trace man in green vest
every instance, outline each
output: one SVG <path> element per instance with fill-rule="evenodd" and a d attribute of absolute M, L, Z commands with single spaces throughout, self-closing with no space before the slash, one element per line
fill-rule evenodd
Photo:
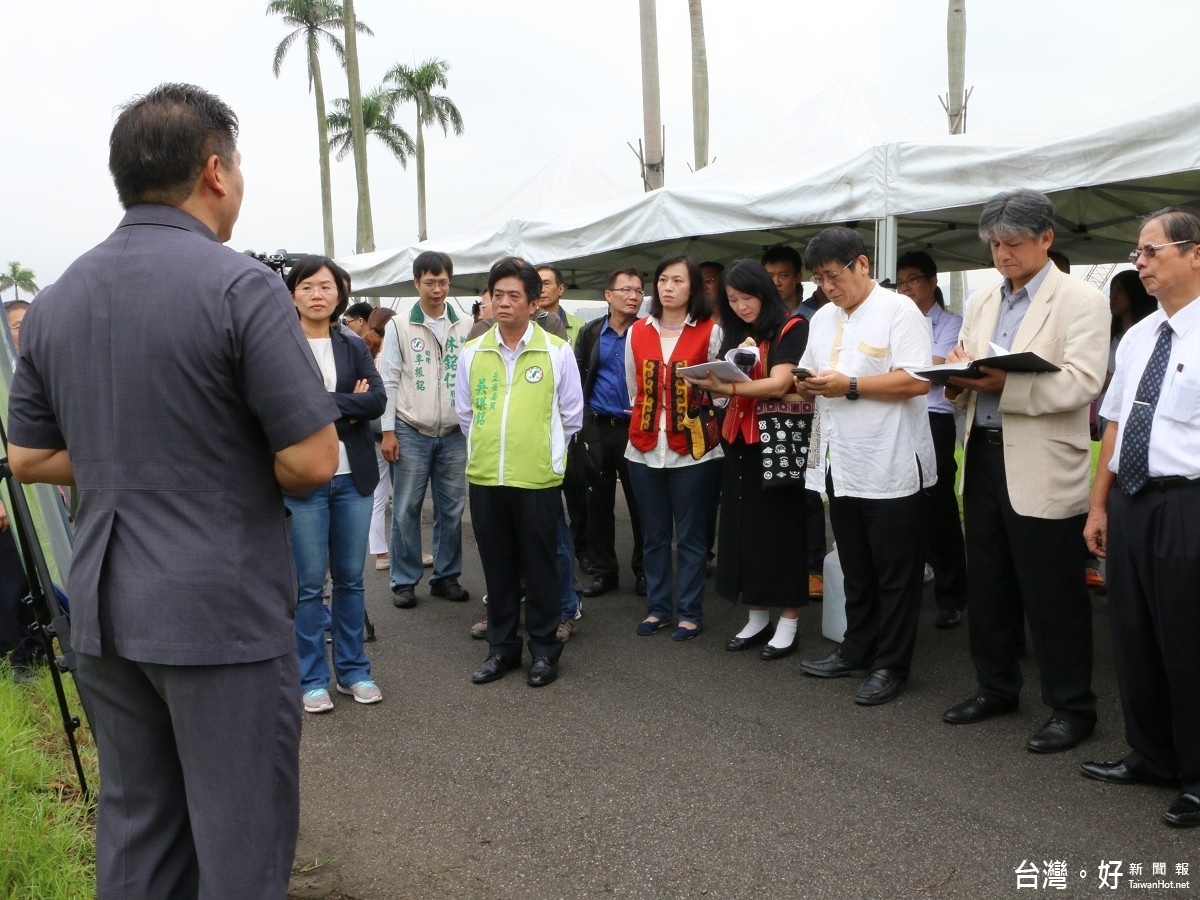
<path fill-rule="evenodd" d="M 471 677 L 477 685 L 497 680 L 521 664 L 522 646 L 518 631 L 522 578 L 525 585 L 525 622 L 532 661 L 527 683 L 537 688 L 556 681 L 563 642 L 555 635 L 560 623 L 560 583 L 556 569 L 556 530 L 562 511 L 561 491 L 568 443 L 582 425 L 583 400 L 578 370 L 570 345 L 531 322 L 542 287 L 538 272 L 524 260 L 508 257 L 492 266 L 488 283 L 496 324 L 463 348 L 455 390 L 456 413 L 467 440 L 467 476 L 472 522 L 485 575 L 488 599 L 488 656 Z"/>

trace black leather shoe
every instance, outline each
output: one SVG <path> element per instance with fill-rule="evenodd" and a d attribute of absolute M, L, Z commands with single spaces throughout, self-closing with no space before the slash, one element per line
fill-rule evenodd
<path fill-rule="evenodd" d="M 977 723 L 993 716 L 1012 713 L 1018 709 L 1019 703 L 1018 698 L 997 698 L 984 695 L 977 695 L 943 712 L 943 720 L 948 723 L 956 725 Z"/>
<path fill-rule="evenodd" d="M 476 684 L 485 684 L 502 678 L 507 672 L 520 666 L 520 661 L 509 661 L 498 655 L 489 655 L 472 674 L 472 681 Z"/>
<path fill-rule="evenodd" d="M 724 646 L 726 650 L 732 652 L 737 652 L 757 646 L 761 645 L 767 642 L 772 634 L 772 630 L 768 624 L 755 634 L 745 638 L 735 636 L 729 639 Z"/>
<path fill-rule="evenodd" d="M 576 561 L 580 569 L 589 575 L 594 574 L 594 567 L 590 557 L 586 552 L 576 553 Z"/>
<path fill-rule="evenodd" d="M 550 684 L 557 679 L 559 672 L 558 661 L 547 657 L 535 657 L 526 682 L 532 687 L 542 687 Z"/>
<path fill-rule="evenodd" d="M 415 586 L 407 585 L 396 587 L 393 591 L 393 600 L 394 606 L 404 609 L 414 608 L 417 604 L 417 599 L 415 593 Z"/>
<path fill-rule="evenodd" d="M 1080 765 L 1081 774 L 1088 778 L 1110 784 L 1119 785 L 1129 785 L 1142 783 L 1149 784 L 1171 784 L 1171 780 L 1152 775 L 1131 768 L 1122 760 L 1115 762 L 1085 762 Z"/>
<path fill-rule="evenodd" d="M 1185 792 L 1180 794 L 1169 808 L 1162 816 L 1162 820 L 1169 825 L 1181 828 L 1187 828 L 1200 826 L 1200 795 Z"/>
<path fill-rule="evenodd" d="M 1066 751 L 1078 745 L 1092 735 L 1095 726 L 1091 724 L 1077 724 L 1055 717 L 1050 717 L 1040 730 L 1030 737 L 1025 744 L 1030 751 L 1041 753 L 1052 753 Z"/>
<path fill-rule="evenodd" d="M 619 587 L 619 578 L 615 575 L 599 575 L 590 583 L 582 591 L 583 596 L 588 598 L 597 597 L 615 590 Z"/>
<path fill-rule="evenodd" d="M 934 622 L 935 629 L 948 630 L 961 626 L 963 619 L 963 615 L 961 610 L 953 609 L 939 610 Z"/>
<path fill-rule="evenodd" d="M 645 576 L 638 576 L 635 583 L 635 592 L 637 596 L 644 597 L 648 596 L 648 584 Z"/>
<path fill-rule="evenodd" d="M 827 678 L 850 677 L 865 677 L 869 674 L 868 670 L 851 666 L 843 662 L 837 651 L 824 658 L 815 660 L 806 660 L 801 663 L 801 668 L 807 673 L 815 676 Z"/>
<path fill-rule="evenodd" d="M 894 670 L 880 669 L 872 672 L 856 691 L 854 699 L 858 705 L 880 705 L 888 702 L 895 698 L 903 689 L 906 679 Z"/>
<path fill-rule="evenodd" d="M 441 597 L 450 601 L 461 602 L 469 599 L 469 592 L 461 587 L 456 576 L 448 576 L 441 579 L 430 579 L 430 593 L 434 596 Z"/>
<path fill-rule="evenodd" d="M 783 648 L 778 648 L 768 643 L 760 652 L 759 656 L 760 660 L 767 661 L 771 661 L 784 658 L 793 654 L 799 647 L 800 642 L 798 636 L 795 636 L 790 644 Z"/>

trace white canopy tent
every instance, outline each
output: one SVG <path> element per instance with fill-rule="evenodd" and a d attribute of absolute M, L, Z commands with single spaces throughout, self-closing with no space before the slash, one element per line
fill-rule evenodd
<path fill-rule="evenodd" d="M 684 248 L 701 259 L 725 261 L 740 256 L 758 256 L 766 246 L 781 242 L 799 244 L 830 223 L 870 228 L 877 237 L 877 272 L 892 275 L 896 254 L 915 249 L 928 250 L 945 270 L 980 268 L 991 264 L 974 230 L 983 201 L 1000 191 L 1022 186 L 1045 191 L 1055 199 L 1060 222 L 1054 245 L 1076 264 L 1119 261 L 1136 241 L 1139 217 L 1166 204 L 1200 202 L 1200 102 L 1193 101 L 1134 119 L 1107 124 L 1090 132 L 1042 140 L 1019 139 L 995 140 L 967 134 L 877 144 L 837 161 L 789 165 L 785 155 L 768 168 L 735 168 L 647 194 L 517 219 L 451 240 L 432 241 L 427 246 L 449 252 L 455 261 L 456 283 L 480 284 L 492 262 L 511 253 L 537 262 L 556 262 L 579 289 L 599 289 L 607 272 L 629 264 L 649 272 L 664 253 Z M 356 292 L 379 296 L 397 295 L 411 280 L 411 260 L 424 246 L 352 257 L 342 261 L 353 274 Z"/>

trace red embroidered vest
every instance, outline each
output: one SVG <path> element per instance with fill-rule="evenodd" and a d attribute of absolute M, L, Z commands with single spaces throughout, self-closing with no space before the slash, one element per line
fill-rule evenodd
<path fill-rule="evenodd" d="M 722 437 L 725 442 L 730 444 L 734 443 L 739 432 L 747 445 L 758 444 L 758 425 L 755 411 L 756 399 L 738 395 L 733 395 L 730 400 L 722 426 Z M 778 345 L 782 338 L 797 320 L 793 317 L 785 321 L 778 336 L 765 344 L 759 345 L 760 358 L 749 374 L 751 379 L 755 380 L 765 377 L 770 371 L 770 350 Z"/>
<path fill-rule="evenodd" d="M 668 446 L 679 455 L 689 455 L 689 449 L 682 422 L 691 398 L 692 387 L 675 373 L 680 368 L 708 361 L 709 345 L 713 324 L 711 319 L 684 326 L 668 363 L 663 361 L 660 334 L 646 318 L 636 322 L 629 331 L 637 387 L 629 429 L 629 442 L 641 452 L 649 452 L 657 446 L 659 415 L 665 408 Z"/>

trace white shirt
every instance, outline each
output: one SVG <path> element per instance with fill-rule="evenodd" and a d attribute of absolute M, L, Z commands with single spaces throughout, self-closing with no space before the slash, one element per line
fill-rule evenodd
<path fill-rule="evenodd" d="M 308 343 L 321 372 L 326 390 L 332 393 L 336 391 L 337 376 L 331 337 L 320 339 L 308 339 Z M 349 474 L 351 471 L 345 444 L 339 440 L 338 446 L 339 458 L 338 468 L 335 475 Z"/>
<path fill-rule="evenodd" d="M 657 445 L 649 452 L 642 452 L 629 442 L 624 455 L 627 460 L 658 469 L 683 467 L 722 458 L 723 450 L 719 444 L 697 461 L 689 453 L 679 454 L 668 446 L 666 410 L 662 409 L 659 416 Z M 682 332 L 662 328 L 658 319 L 649 315 L 645 321 L 659 333 L 662 359 L 669 363 Z M 625 346 L 625 362 L 626 378 L 631 404 L 636 397 L 638 380 L 631 340 L 627 339 Z M 708 360 L 717 359 L 723 337 L 723 333 L 719 325 L 713 324 L 708 347 Z M 694 324 L 690 316 L 684 324 Z"/>
<path fill-rule="evenodd" d="M 1150 477 L 1181 476 L 1200 477 L 1200 297 L 1170 317 L 1169 322 L 1174 333 L 1165 378 L 1152 421 L 1148 462 Z M 1115 473 L 1118 469 L 1125 424 L 1128 419 L 1143 372 L 1157 342 L 1162 324 L 1169 319 L 1161 308 L 1130 328 L 1120 341 L 1116 354 L 1116 367 L 1100 412 L 1104 418 L 1118 423 L 1116 441 L 1109 469 Z"/>
<path fill-rule="evenodd" d="M 816 398 L 825 439 L 828 443 L 828 466 L 836 495 L 872 499 L 902 498 L 936 483 L 936 468 L 925 395 L 899 400 Z M 876 285 L 866 299 L 849 315 L 831 302 L 816 312 L 811 321 L 808 345 L 800 364 L 815 372 L 832 369 L 846 375 L 858 377 L 887 374 L 898 369 L 911 371 L 931 365 L 931 331 L 929 322 L 912 300 Z"/>

